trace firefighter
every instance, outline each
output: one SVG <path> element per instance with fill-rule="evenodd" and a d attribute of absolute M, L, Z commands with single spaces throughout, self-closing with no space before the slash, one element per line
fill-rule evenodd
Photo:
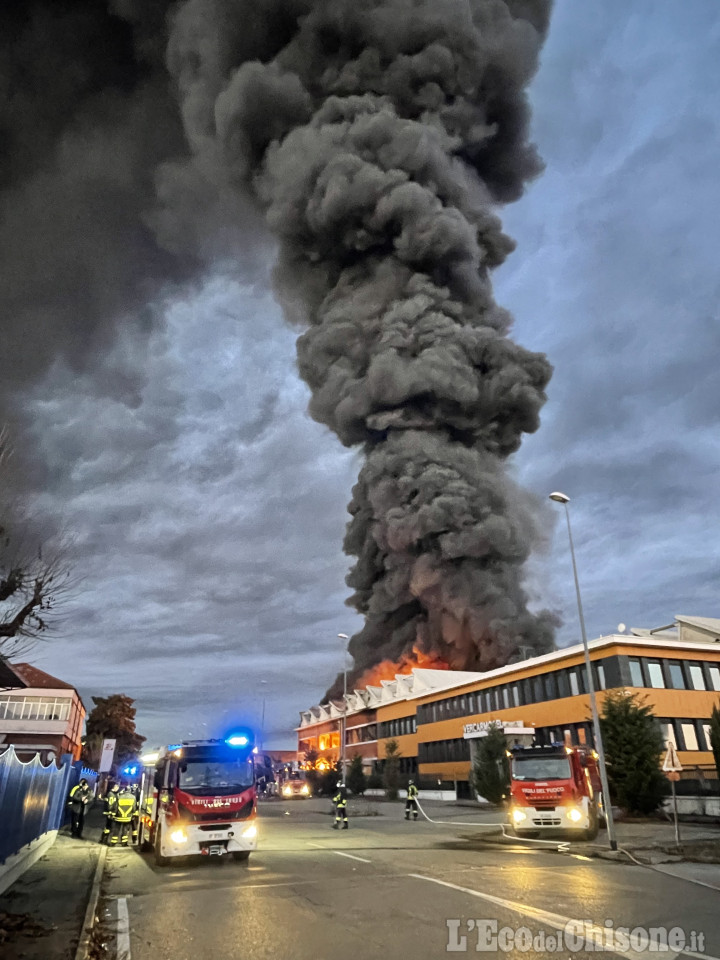
<path fill-rule="evenodd" d="M 405 819 L 409 821 L 411 810 L 413 814 L 413 820 L 417 821 L 418 817 L 418 789 L 411 778 L 408 782 L 406 803 L 405 810 Z"/>
<path fill-rule="evenodd" d="M 71 813 L 71 836 L 81 839 L 84 823 L 85 812 L 92 799 L 92 794 L 87 780 L 83 777 L 70 791 L 68 797 L 68 803 Z"/>
<path fill-rule="evenodd" d="M 138 805 L 136 796 L 132 788 L 128 786 L 118 793 L 114 810 L 112 814 L 113 825 L 109 840 L 110 846 L 116 846 L 119 839 L 121 846 L 128 846 L 133 820 L 136 814 Z"/>
<path fill-rule="evenodd" d="M 344 783 L 340 780 L 337 784 L 337 789 L 332 801 L 335 807 L 335 820 L 333 824 L 333 829 L 339 829 L 342 823 L 342 829 L 348 829 L 347 802 L 347 791 Z"/>
<path fill-rule="evenodd" d="M 117 800 L 119 793 L 119 784 L 113 783 L 104 799 L 103 813 L 105 817 L 104 827 L 100 839 L 100 843 L 108 843 L 112 829 L 113 823 L 113 815 L 117 805 Z"/>

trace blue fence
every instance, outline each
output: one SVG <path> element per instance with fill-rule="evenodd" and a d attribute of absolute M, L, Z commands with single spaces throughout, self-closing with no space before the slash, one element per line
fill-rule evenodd
<path fill-rule="evenodd" d="M 46 832 L 59 829 L 64 821 L 67 794 L 73 777 L 79 778 L 69 756 L 63 759 L 63 765 L 59 768 L 53 763 L 45 767 L 37 754 L 29 763 L 18 760 L 13 747 L 9 746 L 0 756 L 0 864 Z"/>

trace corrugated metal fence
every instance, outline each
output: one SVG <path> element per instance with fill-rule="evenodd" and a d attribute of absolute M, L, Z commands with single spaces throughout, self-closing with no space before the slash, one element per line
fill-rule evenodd
<path fill-rule="evenodd" d="M 54 762 L 45 767 L 37 754 L 31 761 L 23 762 L 18 759 L 13 747 L 9 746 L 0 756 L 0 864 L 4 863 L 8 857 L 19 852 L 25 846 L 49 831 L 61 828 L 64 819 L 67 794 L 74 777 L 76 781 L 80 776 L 73 767 L 70 756 L 63 758 L 63 764 L 59 769 Z"/>

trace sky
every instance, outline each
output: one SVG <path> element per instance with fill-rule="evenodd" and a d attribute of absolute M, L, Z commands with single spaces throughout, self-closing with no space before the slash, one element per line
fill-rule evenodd
<path fill-rule="evenodd" d="M 542 498 L 557 488 L 568 494 L 589 636 L 627 626 L 659 626 L 678 614 L 717 616 L 720 561 L 712 532 L 720 522 L 718 404 L 720 159 L 720 9 L 714 1 L 605 0 L 601 5 L 558 0 L 538 75 L 532 85 L 533 132 L 547 169 L 521 200 L 500 212 L 518 247 L 495 276 L 495 297 L 515 315 L 514 339 L 530 349 L 546 352 L 555 369 L 539 431 L 525 440 L 511 467 L 521 484 Z M 33 426 L 28 439 L 49 466 L 40 505 L 73 533 L 80 583 L 57 628 L 28 655 L 37 666 L 76 684 L 84 699 L 122 691 L 136 699 L 138 729 L 152 746 L 182 737 L 218 735 L 237 723 L 255 723 L 268 747 L 293 746 L 299 711 L 317 702 L 345 661 L 340 632 L 352 634 L 362 622 L 345 604 L 348 563 L 341 544 L 360 457 L 307 415 L 308 390 L 295 371 L 296 330 L 287 325 L 269 290 L 270 250 L 265 269 L 254 270 L 252 284 L 209 274 L 180 300 L 161 304 L 165 322 L 145 339 L 120 339 L 107 359 L 108 377 L 126 369 L 143 372 L 130 400 L 99 396 L 92 384 L 58 364 L 24 399 Z M 548 543 L 529 563 L 527 586 L 536 608 L 550 607 L 559 614 L 558 645 L 578 642 L 578 625 L 567 538 L 558 506 L 548 502 L 542 517 Z"/>

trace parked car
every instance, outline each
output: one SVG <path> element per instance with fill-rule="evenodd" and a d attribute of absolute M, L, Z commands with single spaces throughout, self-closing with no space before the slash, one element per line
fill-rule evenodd
<path fill-rule="evenodd" d="M 282 785 L 280 791 L 281 796 L 286 799 L 297 798 L 309 798 L 312 794 L 312 788 L 310 784 L 299 772 L 293 771 L 288 778 Z"/>

